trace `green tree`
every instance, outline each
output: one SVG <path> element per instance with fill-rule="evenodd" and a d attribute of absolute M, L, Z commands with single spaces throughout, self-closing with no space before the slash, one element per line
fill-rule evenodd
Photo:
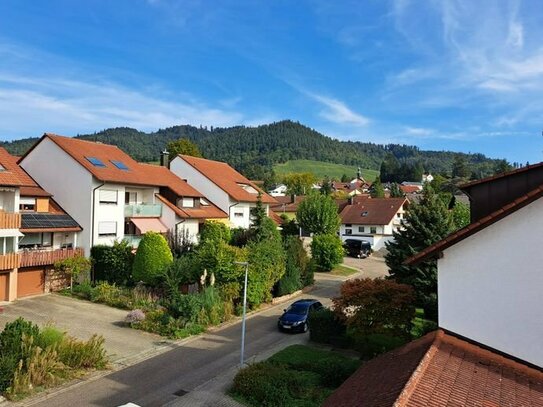
<path fill-rule="evenodd" d="M 341 177 L 341 179 L 340 179 L 342 183 L 349 182 L 350 180 L 347 174 L 343 174 Z"/>
<path fill-rule="evenodd" d="M 331 195 L 333 191 L 331 179 L 327 176 L 325 176 L 320 189 L 320 193 L 324 195 Z"/>
<path fill-rule="evenodd" d="M 280 279 L 277 285 L 277 294 L 280 296 L 292 293 L 293 292 L 302 288 L 305 282 L 304 278 L 307 272 L 307 268 L 309 265 L 309 258 L 301 240 L 296 236 L 289 236 L 285 239 L 284 248 L 285 248 L 286 262 L 285 274 Z"/>
<path fill-rule="evenodd" d="M 251 243 L 247 247 L 249 268 L 247 297 L 248 301 L 251 306 L 257 306 L 271 299 L 273 287 L 285 273 L 285 253 L 280 240 L 270 239 Z"/>
<path fill-rule="evenodd" d="M 313 193 L 305 199 L 299 204 L 296 217 L 303 230 L 310 233 L 319 234 L 334 234 L 339 230 L 340 220 L 337 207 L 334 200 L 329 196 Z"/>
<path fill-rule="evenodd" d="M 386 263 L 389 268 L 390 277 L 399 283 L 411 285 L 415 291 L 418 305 L 425 309 L 428 318 L 437 318 L 437 265 L 435 260 L 429 260 L 413 265 L 405 265 L 405 260 L 434 243 L 446 237 L 451 230 L 451 219 L 447 207 L 430 186 L 424 186 L 423 197 L 419 203 L 414 203 L 408 208 L 405 218 L 404 227 L 393 233 L 394 240 L 386 243 L 388 252 L 385 258 Z"/>
<path fill-rule="evenodd" d="M 455 199 L 454 201 L 454 205 L 451 211 L 452 219 L 453 231 L 460 229 L 470 224 L 470 210 L 469 206 Z"/>
<path fill-rule="evenodd" d="M 311 254 L 317 268 L 322 271 L 331 271 L 332 269 L 343 261 L 344 249 L 340 238 L 334 234 L 318 234 L 313 237 L 311 244 Z"/>
<path fill-rule="evenodd" d="M 203 157 L 197 145 L 193 143 L 193 142 L 186 138 L 182 138 L 174 141 L 170 141 L 167 145 L 167 149 L 169 153 L 169 159 L 170 161 L 179 155 L 187 155 L 197 157 Z"/>
<path fill-rule="evenodd" d="M 251 227 L 254 231 L 256 235 L 258 235 L 262 227 L 264 220 L 267 216 L 262 201 L 262 194 L 259 190 L 255 207 L 251 209 L 252 224 Z"/>
<path fill-rule="evenodd" d="M 466 178 L 470 176 L 471 172 L 466 159 L 463 155 L 456 155 L 452 165 L 452 177 L 455 178 L 457 177 L 462 178 Z"/>
<path fill-rule="evenodd" d="M 133 269 L 133 277 L 135 281 L 141 281 L 149 285 L 156 285 L 163 274 L 173 261 L 173 256 L 166 240 L 161 234 L 154 232 L 146 232 L 143 236 L 138 247 L 134 260 Z"/>
<path fill-rule="evenodd" d="M 293 173 L 284 175 L 283 182 L 287 187 L 287 192 L 290 194 L 300 195 L 304 195 L 309 194 L 312 190 L 312 185 L 316 182 L 316 178 L 314 174 L 310 173 Z"/>
<path fill-rule="evenodd" d="M 512 170 L 514 168 L 508 162 L 507 160 L 503 159 L 499 160 L 498 160 L 494 167 L 494 170 L 495 174 L 499 174 L 508 172 Z"/>
<path fill-rule="evenodd" d="M 373 183 L 370 188 L 370 194 L 372 198 L 383 198 L 385 197 L 384 188 L 381 182 L 381 180 L 379 176 L 378 176 Z"/>
<path fill-rule="evenodd" d="M 73 257 L 57 261 L 54 265 L 55 270 L 64 273 L 70 277 L 70 291 L 73 287 L 73 280 L 78 278 L 81 275 L 87 274 L 87 278 L 88 280 L 88 275 L 91 269 L 91 261 L 83 256 L 75 256 Z"/>
<path fill-rule="evenodd" d="M 380 174 L 382 181 L 387 182 L 399 182 L 404 180 L 398 179 L 398 172 L 400 164 L 397 159 L 392 153 L 388 153 L 385 158 L 382 162 L 380 168 Z"/>
<path fill-rule="evenodd" d="M 221 222 L 216 221 L 212 221 L 206 220 L 203 225 L 201 231 L 199 240 L 201 245 L 202 244 L 209 241 L 214 243 L 223 242 L 228 243 L 231 238 L 231 232 L 229 227 L 225 224 Z"/>
<path fill-rule="evenodd" d="M 398 183 L 393 182 L 390 187 L 390 197 L 393 198 L 401 198 L 405 196 Z"/>

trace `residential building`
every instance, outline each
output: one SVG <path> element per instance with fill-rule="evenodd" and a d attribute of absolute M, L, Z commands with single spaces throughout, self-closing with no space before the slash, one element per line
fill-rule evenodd
<path fill-rule="evenodd" d="M 273 189 L 268 192 L 270 196 L 275 197 L 284 197 L 286 194 L 287 190 L 287 186 L 284 184 L 279 184 Z"/>
<path fill-rule="evenodd" d="M 83 254 L 83 252 L 78 246 L 78 235 L 81 230 L 79 224 L 62 209 L 52 198 L 50 193 L 42 189 L 17 163 L 17 159 L 9 154 L 5 149 L 0 148 L 0 252 L 0 301 L 10 301 L 23 297 L 56 290 L 65 286 L 67 277 L 54 272 L 53 266 L 58 261 Z"/>
<path fill-rule="evenodd" d="M 347 239 L 352 239 L 368 241 L 372 245 L 372 249 L 376 251 L 384 247 L 386 242 L 393 240 L 393 232 L 397 230 L 401 227 L 401 223 L 408 205 L 408 200 L 404 198 L 373 198 L 366 196 L 357 196 L 351 198 L 343 208 L 340 213 L 341 222 L 340 229 L 340 236 L 343 241 Z"/>
<path fill-rule="evenodd" d="M 278 204 L 271 205 L 270 208 L 278 214 L 281 215 L 286 215 L 290 219 L 295 219 L 298 206 L 306 197 L 305 195 L 300 196 L 294 195 L 290 195 L 286 196 L 278 196 L 274 197 Z"/>
<path fill-rule="evenodd" d="M 148 231 L 163 233 L 171 230 L 188 235 L 192 241 L 196 240 L 200 224 L 206 219 L 226 219 L 226 214 L 217 208 L 198 191 L 164 167 L 138 163 L 116 146 L 49 134 L 45 134 L 21 159 L 20 164 L 37 182 L 54 195 L 56 201 L 71 214 L 84 231 L 80 236 L 79 243 L 84 249 L 85 255 L 89 255 L 91 246 L 102 244 L 111 245 L 114 241 L 127 240 L 136 248 L 143 234 Z"/>
<path fill-rule="evenodd" d="M 470 197 L 471 211 L 471 224 L 424 250 L 409 260 L 411 264 L 430 258 L 437 258 L 438 272 L 439 326 L 444 329 L 536 366 L 543 367 L 543 348 L 540 341 L 543 336 L 543 325 L 540 311 L 543 307 L 542 289 L 543 285 L 543 252 L 540 247 L 543 240 L 543 162 L 465 185 L 460 188 Z"/>
<path fill-rule="evenodd" d="M 251 209 L 255 207 L 260 193 L 263 205 L 267 214 L 270 206 L 278 203 L 275 199 L 266 193 L 261 191 L 256 185 L 226 163 L 184 155 L 180 155 L 171 160 L 170 167 L 172 172 L 203 193 L 221 210 L 227 214 L 231 227 L 249 228 L 252 222 L 251 215 Z"/>
<path fill-rule="evenodd" d="M 342 192 L 351 197 L 353 196 L 367 194 L 372 184 L 363 180 L 355 179 L 350 182 L 346 182 L 332 181 L 332 188 L 334 192 Z"/>

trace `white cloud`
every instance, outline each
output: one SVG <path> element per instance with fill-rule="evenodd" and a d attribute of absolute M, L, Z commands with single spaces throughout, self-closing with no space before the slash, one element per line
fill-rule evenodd
<path fill-rule="evenodd" d="M 414 127 L 408 127 L 407 126 L 406 131 L 409 135 L 418 136 L 429 136 L 436 132 L 435 131 L 431 129 L 426 128 Z"/>
<path fill-rule="evenodd" d="M 306 92 L 306 94 L 326 107 L 327 108 L 320 112 L 321 117 L 338 124 L 345 124 L 359 126 L 365 126 L 371 121 L 366 117 L 353 111 L 343 102 L 337 99 L 313 93 Z"/>

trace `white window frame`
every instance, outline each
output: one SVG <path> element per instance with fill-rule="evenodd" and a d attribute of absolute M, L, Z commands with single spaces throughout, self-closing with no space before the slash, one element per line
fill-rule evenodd
<path fill-rule="evenodd" d="M 194 208 L 195 204 L 194 203 L 194 198 L 190 197 L 183 197 L 181 201 L 182 208 Z"/>

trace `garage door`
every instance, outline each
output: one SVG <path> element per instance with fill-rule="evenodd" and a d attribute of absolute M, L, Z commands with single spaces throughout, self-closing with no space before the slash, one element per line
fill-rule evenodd
<path fill-rule="evenodd" d="M 18 270 L 17 281 L 17 298 L 33 295 L 40 294 L 44 292 L 45 282 L 45 273 L 43 268 L 22 268 Z"/>
<path fill-rule="evenodd" d="M 0 301 L 8 301 L 9 297 L 9 273 L 2 273 L 4 274 L 0 274 Z"/>

